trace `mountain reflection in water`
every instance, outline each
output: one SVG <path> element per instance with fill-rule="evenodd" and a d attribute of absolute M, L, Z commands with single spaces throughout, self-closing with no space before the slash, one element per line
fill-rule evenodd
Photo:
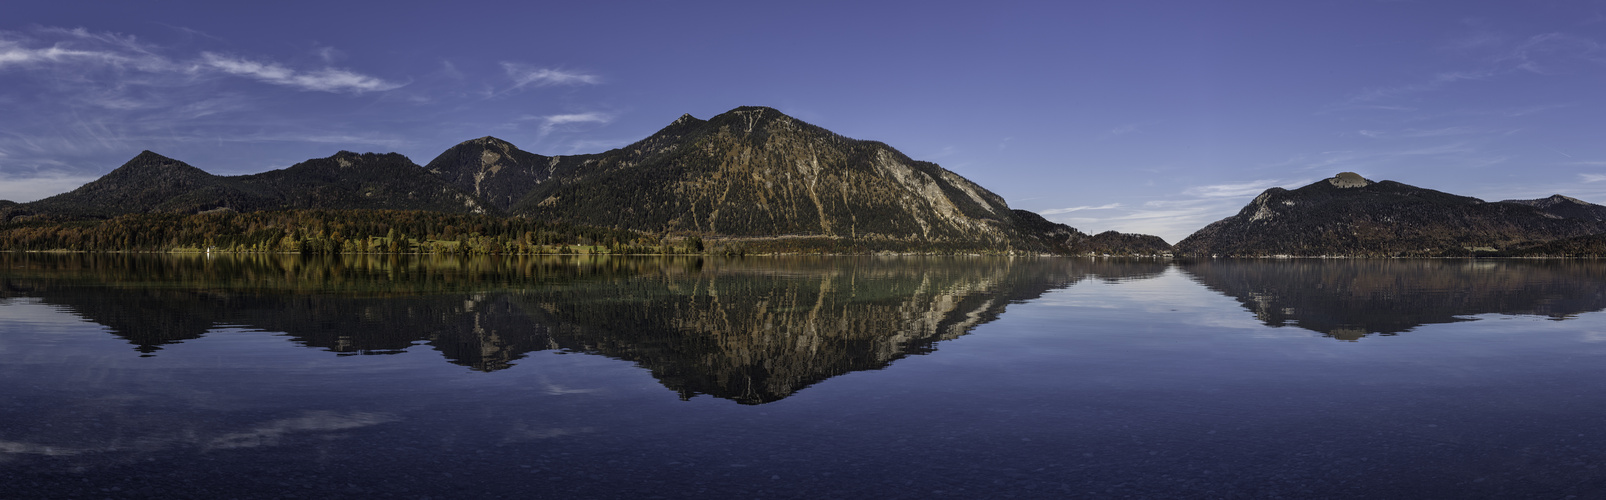
<path fill-rule="evenodd" d="M 1423 325 L 1467 321 L 1480 314 L 1532 315 L 1564 320 L 1582 313 L 1606 309 L 1606 265 L 1595 261 L 1555 260 L 1222 260 L 1191 262 L 1178 267 L 1193 280 L 1210 289 L 1238 300 L 1263 323 L 1271 327 L 1298 326 L 1336 339 L 1354 341 L 1371 334 L 1395 335 Z"/>
<path fill-rule="evenodd" d="M 685 399 L 702 393 L 751 405 L 775 401 L 822 380 L 854 371 L 879 369 L 904 356 L 934 351 L 939 341 L 953 339 L 999 317 L 1006 307 L 1091 278 L 1114 282 L 1157 277 L 1169 267 L 1165 261 L 972 258 L 749 259 L 561 257 L 522 259 L 367 256 L 317 259 L 287 256 L 10 255 L 0 256 L 7 272 L 0 275 L 0 297 L 33 297 L 106 327 L 147 356 L 158 355 L 162 346 L 199 338 L 223 327 L 282 332 L 298 344 L 347 355 L 400 353 L 420 342 L 440 352 L 447 361 L 484 372 L 504 369 L 534 351 L 565 350 L 634 361 Z"/>

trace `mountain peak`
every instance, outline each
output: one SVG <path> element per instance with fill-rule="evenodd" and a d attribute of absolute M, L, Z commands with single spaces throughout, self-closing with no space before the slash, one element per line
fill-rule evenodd
<path fill-rule="evenodd" d="M 131 176 L 154 175 L 192 175 L 207 176 L 211 175 L 185 163 L 148 150 L 144 150 L 121 166 L 102 178 L 119 179 Z"/>
<path fill-rule="evenodd" d="M 1355 188 L 1364 187 L 1375 183 L 1353 172 L 1341 172 L 1334 177 L 1326 180 L 1332 185 L 1339 188 Z"/>
<path fill-rule="evenodd" d="M 175 160 L 149 150 L 143 150 L 143 151 L 130 160 L 130 162 L 138 161 L 142 162 L 157 161 L 173 161 Z"/>
<path fill-rule="evenodd" d="M 744 113 L 747 112 L 768 112 L 770 113 L 783 114 L 775 108 L 765 106 L 740 106 L 729 111 L 730 112 Z"/>
<path fill-rule="evenodd" d="M 492 136 L 486 136 L 475 139 L 459 144 L 462 145 L 473 144 L 483 146 L 495 147 L 499 149 L 505 149 L 515 147 L 512 143 Z"/>
<path fill-rule="evenodd" d="M 799 121 L 773 108 L 760 106 L 741 106 L 711 118 L 709 122 L 734 122 L 738 124 L 742 124 L 750 131 L 761 125 L 766 126 L 773 123 L 791 123 Z"/>

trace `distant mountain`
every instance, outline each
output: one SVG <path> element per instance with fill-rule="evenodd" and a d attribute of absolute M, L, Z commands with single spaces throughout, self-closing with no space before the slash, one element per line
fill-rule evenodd
<path fill-rule="evenodd" d="M 1606 206 L 1589 203 L 1573 198 L 1558 194 L 1547 198 L 1532 200 L 1506 200 L 1499 202 L 1532 206 L 1539 209 L 1545 213 L 1559 218 L 1600 221 L 1606 221 Z"/>
<path fill-rule="evenodd" d="M 242 183 L 275 193 L 276 201 L 265 206 L 241 207 L 241 211 L 277 208 L 350 209 L 390 209 L 477 213 L 485 212 L 487 208 L 478 198 L 433 175 L 404 156 L 396 153 L 380 154 L 342 151 L 330 157 L 305 161 L 285 169 L 238 177 Z"/>
<path fill-rule="evenodd" d="M 259 186 L 249 186 L 234 178 L 216 176 L 182 162 L 148 151 L 144 151 L 115 170 L 70 192 L 16 206 L 13 210 L 79 217 L 102 218 L 129 213 L 164 212 L 194 212 L 233 206 L 260 206 L 275 198 L 274 193 Z"/>
<path fill-rule="evenodd" d="M 1172 246 L 1159 237 L 1150 235 L 1122 233 L 1114 231 L 1107 231 L 1089 237 L 1086 241 L 1075 247 L 1073 252 L 1078 254 L 1087 253 L 1117 256 L 1146 256 L 1167 254 L 1172 252 Z"/>
<path fill-rule="evenodd" d="M 216 176 L 184 163 L 146 150 L 111 173 L 70 192 L 30 203 L 1 208 L 9 216 L 40 214 L 80 218 L 104 218 L 137 213 L 193 213 L 221 209 L 252 211 L 279 209 L 409 209 L 451 212 L 480 212 L 485 210 L 477 198 L 462 192 L 398 154 L 360 154 L 343 151 L 329 158 L 309 160 L 285 169 L 244 176 Z"/>
<path fill-rule="evenodd" d="M 506 210 L 534 189 L 552 177 L 561 165 L 569 171 L 593 155 L 547 157 L 521 150 L 509 142 L 488 136 L 461 143 L 443 152 L 425 166 L 426 171 L 465 192 L 472 194 L 487 204 L 499 210 Z"/>
<path fill-rule="evenodd" d="M 551 157 L 527 152 L 502 139 L 484 137 L 456 144 L 421 168 L 403 155 L 346 152 L 259 174 L 223 177 L 147 151 L 113 172 L 70 193 L 31 203 L 0 207 L 0 222 L 30 215 L 99 219 L 134 213 L 192 213 L 224 209 L 244 212 L 283 209 L 392 209 L 505 215 L 666 236 L 695 236 L 768 243 L 866 250 L 975 250 L 1119 255 L 1164 253 L 1171 247 L 1157 237 L 1108 233 L 1092 236 L 1027 211 L 1012 210 L 1000 196 L 934 163 L 914 160 L 883 143 L 847 138 L 765 107 L 741 107 L 704 121 L 686 114 L 656 133 L 629 146 L 595 154 Z"/>
<path fill-rule="evenodd" d="M 1592 214 L 1599 207 L 1560 196 L 1541 200 L 1493 203 L 1390 181 L 1374 182 L 1348 172 L 1293 190 L 1274 188 L 1266 190 L 1236 215 L 1210 224 L 1175 245 L 1178 254 L 1197 256 L 1369 256 L 1374 257 L 1471 255 L 1477 252 L 1495 252 L 1527 244 L 1606 232 L 1606 222 Z"/>

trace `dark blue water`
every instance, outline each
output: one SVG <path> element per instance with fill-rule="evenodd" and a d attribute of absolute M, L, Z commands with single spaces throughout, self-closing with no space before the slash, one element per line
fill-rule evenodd
<path fill-rule="evenodd" d="M 1602 498 L 1606 490 L 1606 265 L 1576 262 L 1466 261 L 1268 261 L 1187 263 L 1069 259 L 1000 259 L 478 260 L 238 258 L 10 255 L 0 284 L 0 497 L 787 498 L 1353 498 Z"/>

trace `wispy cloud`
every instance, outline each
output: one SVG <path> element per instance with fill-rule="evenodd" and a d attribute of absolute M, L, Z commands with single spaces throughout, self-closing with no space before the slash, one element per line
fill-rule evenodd
<path fill-rule="evenodd" d="M 38 33 L 55 36 L 52 42 L 9 32 L 0 33 L 0 71 L 18 67 L 33 69 L 47 67 L 58 72 L 58 78 L 64 75 L 78 75 L 68 80 L 83 80 L 86 73 L 101 70 L 114 70 L 116 84 L 188 86 L 203 78 L 216 75 L 231 75 L 304 90 L 341 93 L 360 93 L 396 89 L 404 84 L 340 68 L 296 69 L 282 64 L 205 51 L 194 57 L 177 57 L 161 54 L 158 48 L 144 43 L 133 37 L 109 33 L 94 33 L 79 29 L 43 28 Z M 320 49 L 320 55 L 330 59 L 339 53 L 334 48 Z M 167 76 L 171 78 L 152 80 L 151 76 Z"/>
<path fill-rule="evenodd" d="M 1368 130 L 1360 130 L 1356 132 L 1360 135 L 1371 138 L 1421 138 L 1442 137 L 1466 135 L 1477 135 L 1511 133 L 1513 130 L 1494 130 L 1463 126 L 1453 126 L 1429 129 L 1408 128 L 1396 131 Z"/>
<path fill-rule="evenodd" d="M 587 139 L 585 140 L 576 140 L 569 143 L 566 154 L 572 154 L 595 153 L 625 146 L 635 142 L 635 139 Z"/>
<path fill-rule="evenodd" d="M 41 48 L 28 48 L 19 46 L 16 42 L 8 41 L 0 41 L 0 68 L 15 66 L 50 63 L 59 63 L 77 60 L 97 61 L 112 64 L 121 62 L 121 58 L 116 55 L 103 52 L 76 50 L 56 46 Z"/>
<path fill-rule="evenodd" d="M 1606 64 L 1606 44 L 1589 38 L 1561 33 L 1547 33 L 1530 37 L 1504 53 L 1496 59 L 1502 62 L 1514 65 L 1515 68 L 1537 74 L 1554 74 L 1567 71 L 1572 66 L 1578 63 Z"/>
<path fill-rule="evenodd" d="M 183 45 L 162 45 L 129 35 L 74 29 L 42 27 L 19 31 L 0 31 L 0 108 L 6 109 L 0 125 L 0 197 L 25 201 L 63 192 L 89 181 L 142 149 L 169 150 L 178 143 L 189 146 L 243 142 L 290 142 L 377 145 L 393 151 L 410 145 L 388 137 L 342 130 L 339 122 L 287 114 L 284 97 L 303 91 L 310 93 L 398 95 L 390 91 L 406 84 L 348 68 L 329 67 L 327 62 L 347 57 L 332 47 L 315 47 L 309 65 Z M 210 44 L 220 40 L 187 36 L 187 40 Z"/>
<path fill-rule="evenodd" d="M 215 139 L 220 142 L 239 142 L 248 143 L 271 142 L 285 142 L 341 145 L 343 147 L 358 145 L 378 146 L 392 150 L 399 149 L 410 143 L 399 138 L 331 132 L 304 131 L 298 132 L 256 133 L 238 135 L 220 136 Z M 206 140 L 202 136 L 197 140 Z"/>
<path fill-rule="evenodd" d="M 301 90 L 343 93 L 359 93 L 389 90 L 406 85 L 337 68 L 325 68 L 309 71 L 298 71 L 276 63 L 267 63 L 204 51 L 201 56 L 202 63 L 207 67 L 232 75 L 250 78 L 272 84 L 296 88 Z"/>
<path fill-rule="evenodd" d="M 92 63 L 136 68 L 147 71 L 169 70 L 177 68 L 169 59 L 157 55 L 150 48 L 135 37 L 113 33 L 94 33 L 83 29 L 39 28 L 36 33 L 53 39 L 49 42 L 15 32 L 0 31 L 0 70 L 9 65 L 29 65 L 75 63 Z"/>
<path fill-rule="evenodd" d="M 1121 203 L 1112 203 L 1098 206 L 1080 206 L 1045 210 L 1038 212 L 1040 215 L 1049 216 L 1088 210 L 1107 210 L 1121 207 Z"/>
<path fill-rule="evenodd" d="M 536 67 L 520 63 L 508 62 L 501 62 L 502 66 L 507 75 L 515 84 L 508 90 L 513 90 L 531 86 L 540 87 L 559 85 L 594 85 L 602 83 L 602 78 L 596 75 L 558 69 Z"/>
<path fill-rule="evenodd" d="M 1438 90 L 1448 85 L 1464 81 L 1487 79 L 1498 74 L 1492 70 L 1469 70 L 1437 73 L 1425 81 L 1400 85 L 1368 88 L 1349 98 L 1346 104 L 1370 104 L 1378 101 L 1406 95 Z"/>
<path fill-rule="evenodd" d="M 1606 181 L 1606 174 L 1595 174 L 1583 173 L 1579 175 L 1580 181 L 1586 183 L 1592 183 Z"/>
<path fill-rule="evenodd" d="M 1545 33 L 1521 39 L 1489 33 L 1480 33 L 1453 41 L 1447 46 L 1459 52 L 1473 53 L 1472 69 L 1438 72 L 1418 82 L 1365 88 L 1331 109 L 1395 109 L 1399 105 L 1387 102 L 1397 98 L 1440 90 L 1461 82 L 1485 80 L 1516 72 L 1548 75 L 1568 73 L 1580 64 L 1595 65 L 1606 64 L 1606 43 L 1592 38 L 1563 33 Z"/>
<path fill-rule="evenodd" d="M 1268 188 L 1277 186 L 1284 183 L 1278 180 L 1256 180 L 1241 183 L 1217 184 L 1191 187 L 1184 190 L 1183 194 L 1190 196 L 1205 198 L 1243 197 L 1257 195 Z"/>
<path fill-rule="evenodd" d="M 587 112 L 583 113 L 560 114 L 541 116 L 529 116 L 524 119 L 540 120 L 540 135 L 544 136 L 565 125 L 588 123 L 603 124 L 610 123 L 613 119 L 612 115 L 599 112 Z"/>
<path fill-rule="evenodd" d="M 398 417 L 389 414 L 360 412 L 347 414 L 343 414 L 327 411 L 308 411 L 303 416 L 272 421 L 249 430 L 221 435 L 206 443 L 205 449 L 228 449 L 276 446 L 286 437 L 301 434 L 334 432 L 355 429 L 399 421 Z"/>

